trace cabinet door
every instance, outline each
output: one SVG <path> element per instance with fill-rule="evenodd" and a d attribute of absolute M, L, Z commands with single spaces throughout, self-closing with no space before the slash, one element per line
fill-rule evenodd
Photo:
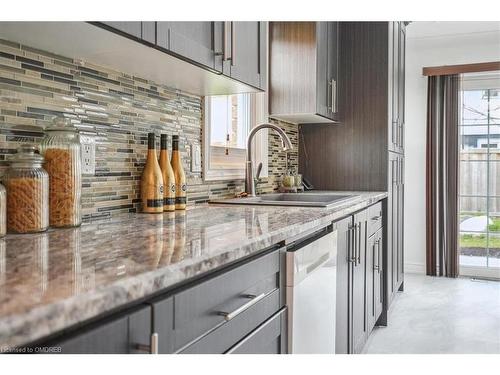
<path fill-rule="evenodd" d="M 374 325 L 382 313 L 383 305 L 383 249 L 383 230 L 381 227 L 374 236 L 374 251 L 375 249 L 373 264 L 374 264 L 373 283 L 373 288 L 374 292 L 373 295 Z"/>
<path fill-rule="evenodd" d="M 352 303 L 350 303 L 352 310 L 351 316 L 352 322 L 352 341 L 353 345 L 352 349 L 353 353 L 360 353 L 363 347 L 366 337 L 366 314 L 365 293 L 366 277 L 365 279 L 366 267 L 366 258 L 367 238 L 366 238 L 368 218 L 367 209 L 354 215 L 354 258 L 355 260 L 352 267 L 351 288 Z"/>
<path fill-rule="evenodd" d="M 171 52 L 212 69 L 216 69 L 215 63 L 216 55 L 223 51 L 216 51 L 214 47 L 215 46 L 214 39 L 221 37 L 214 32 L 221 29 L 215 27 L 215 22 L 187 22 L 163 21 L 157 23 L 157 45 Z"/>
<path fill-rule="evenodd" d="M 318 114 L 327 118 L 331 117 L 330 98 L 331 91 L 328 61 L 329 56 L 328 43 L 328 22 L 316 22 L 316 110 Z"/>
<path fill-rule="evenodd" d="M 339 41 L 338 22 L 328 22 L 328 75 L 329 101 L 328 105 L 329 111 L 329 117 L 333 120 L 337 120 L 339 109 L 338 107 L 339 99 L 338 64 L 338 49 Z"/>
<path fill-rule="evenodd" d="M 397 274 L 397 289 L 399 290 L 400 286 L 403 281 L 404 263 L 403 254 L 404 256 L 404 156 L 400 155 L 398 158 L 398 171 L 397 202 L 398 205 L 397 210 L 398 219 L 397 226 Z"/>
<path fill-rule="evenodd" d="M 336 309 L 336 335 L 335 352 L 338 354 L 346 354 L 351 353 L 349 337 L 350 330 L 349 323 L 350 325 L 349 312 L 350 312 L 349 303 L 350 299 L 349 294 L 349 281 L 350 273 L 349 269 L 351 265 L 353 255 L 351 254 L 353 242 L 352 215 L 335 223 L 334 227 L 337 231 L 337 266 Z"/>
<path fill-rule="evenodd" d="M 392 47 L 391 52 L 391 58 L 392 56 L 390 67 L 391 81 L 392 83 L 390 96 L 392 99 L 391 103 L 392 113 L 391 117 L 392 119 L 390 129 L 389 150 L 395 152 L 399 151 L 398 143 L 399 133 L 399 92 L 400 86 L 399 81 L 400 75 L 399 70 L 400 63 L 399 59 L 400 53 L 400 22 L 393 22 L 391 26 L 392 35 L 391 40 Z"/>
<path fill-rule="evenodd" d="M 367 329 L 367 333 L 371 332 L 371 331 L 375 324 L 375 315 L 374 294 L 375 282 L 374 284 L 375 271 L 376 243 L 376 237 L 377 236 L 373 235 L 367 239 L 366 274 L 366 297 L 366 313 Z"/>
<path fill-rule="evenodd" d="M 398 209 L 399 205 L 398 170 L 398 161 L 399 155 L 389 151 L 388 195 L 387 224 L 387 267 L 386 271 L 387 275 L 387 293 L 388 303 L 391 302 L 397 289 L 397 259 L 398 237 Z"/>
<path fill-rule="evenodd" d="M 405 57 L 406 33 L 405 26 L 403 22 L 401 22 L 400 25 L 399 44 L 400 42 L 399 55 L 399 93 L 398 91 L 399 99 L 398 105 L 399 121 L 399 140 L 398 147 L 399 145 L 399 150 L 402 154 L 404 151 L 404 138 L 405 116 L 405 109 L 404 111 L 405 103 Z"/>
<path fill-rule="evenodd" d="M 284 308 L 264 323 L 240 342 L 228 351 L 227 354 L 286 354 L 287 343 L 286 340 L 287 336 L 286 335 L 287 326 L 286 321 L 286 308 Z"/>
<path fill-rule="evenodd" d="M 316 67 L 316 98 L 317 114 L 333 120 L 337 120 L 338 110 L 338 31 L 338 22 L 316 22 L 316 55 L 317 60 Z"/>
<path fill-rule="evenodd" d="M 233 78 L 240 81 L 259 88 L 266 87 L 266 76 L 265 71 L 266 67 L 265 62 L 267 58 L 266 54 L 267 48 L 262 48 L 267 45 L 267 26 L 265 22 L 230 22 L 230 34 L 225 36 L 230 39 L 230 56 L 229 60 L 224 62 L 223 73 Z"/>
<path fill-rule="evenodd" d="M 137 38 L 142 38 L 142 23 L 139 21 L 112 21 L 108 22 L 102 22 L 102 24 L 106 25 L 115 29 L 122 32 Z"/>
<path fill-rule="evenodd" d="M 151 334 L 151 311 L 149 307 L 144 307 L 139 310 L 123 317 L 117 318 L 77 334 L 73 336 L 51 344 L 53 346 L 60 346 L 62 354 L 113 354 L 144 353 L 144 351 L 139 349 L 139 345 L 143 348 L 150 346 Z"/>

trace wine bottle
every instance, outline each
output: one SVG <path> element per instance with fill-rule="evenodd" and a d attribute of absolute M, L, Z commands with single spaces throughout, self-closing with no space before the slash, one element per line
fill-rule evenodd
<path fill-rule="evenodd" d="M 146 162 L 141 179 L 141 193 L 142 211 L 146 213 L 163 213 L 163 201 L 164 191 L 163 178 L 156 154 L 155 143 L 155 133 L 148 133 L 148 149 Z"/>
<path fill-rule="evenodd" d="M 175 177 L 174 172 L 170 163 L 169 156 L 167 150 L 167 137 L 166 133 L 161 135 L 160 150 L 160 161 L 159 159 L 160 168 L 162 172 L 164 188 L 164 193 L 163 208 L 165 212 L 175 211 L 175 196 L 176 192 L 175 187 Z"/>
<path fill-rule="evenodd" d="M 172 166 L 175 178 L 175 210 L 183 210 L 186 208 L 187 194 L 187 190 L 185 173 L 182 164 L 181 156 L 179 150 L 179 135 L 174 135 L 172 139 Z"/>

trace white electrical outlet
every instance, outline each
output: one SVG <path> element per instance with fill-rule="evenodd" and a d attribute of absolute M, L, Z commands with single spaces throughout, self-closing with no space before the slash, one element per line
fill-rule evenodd
<path fill-rule="evenodd" d="M 95 175 L 95 168 L 96 164 L 95 159 L 95 138 L 90 135 L 82 135 L 81 133 L 80 138 L 81 147 L 82 169 L 82 174 L 87 175 Z"/>
<path fill-rule="evenodd" d="M 195 144 L 191 144 L 191 172 L 201 172 L 201 149 L 200 145 Z"/>

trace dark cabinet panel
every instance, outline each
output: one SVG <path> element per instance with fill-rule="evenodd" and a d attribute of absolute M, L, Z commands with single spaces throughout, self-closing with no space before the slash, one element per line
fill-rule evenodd
<path fill-rule="evenodd" d="M 354 260 L 351 275 L 351 297 L 352 301 L 350 304 L 352 311 L 352 350 L 355 354 L 361 352 L 363 346 L 366 338 L 367 329 L 366 324 L 366 310 L 365 291 L 366 283 L 365 276 L 366 272 L 367 224 L 367 209 L 354 215 L 354 251 L 353 256 Z"/>
<path fill-rule="evenodd" d="M 105 25 L 113 28 L 124 33 L 140 39 L 142 38 L 142 22 L 138 21 L 110 21 L 108 22 L 101 22 Z"/>
<path fill-rule="evenodd" d="M 276 290 L 256 304 L 252 306 L 231 320 L 226 322 L 216 329 L 208 334 L 202 337 L 194 343 L 181 351 L 184 354 L 222 354 L 232 347 L 244 337 L 251 333 L 255 329 L 280 309 L 280 301 L 279 291 Z"/>
<path fill-rule="evenodd" d="M 256 87 L 266 88 L 266 54 L 267 48 L 263 48 L 267 43 L 267 30 L 265 22 L 255 22 L 243 21 L 241 22 L 234 22 L 226 23 L 225 27 L 231 29 L 228 34 L 227 29 L 223 38 L 228 38 L 229 42 L 225 40 L 224 42 L 228 45 L 229 53 L 228 60 L 224 62 L 223 73 L 233 78 Z"/>
<path fill-rule="evenodd" d="M 270 83 L 271 87 L 270 106 L 270 116 L 276 118 L 298 123 L 329 123 L 338 121 L 338 99 L 339 95 L 338 76 L 338 22 L 272 22 L 270 34 Z"/>
<path fill-rule="evenodd" d="M 224 312 L 229 313 L 237 310 L 243 306 L 247 306 L 264 294 L 267 295 L 279 288 L 280 257 L 279 252 L 276 251 L 220 275 L 179 293 L 174 296 L 174 350 L 178 350 L 192 341 L 225 322 Z"/>
<path fill-rule="evenodd" d="M 366 307 L 366 330 L 369 335 L 375 323 L 374 298 L 374 268 L 375 264 L 374 262 L 376 254 L 375 236 L 368 237 L 367 244 L 366 267 L 366 287 L 365 291 Z"/>
<path fill-rule="evenodd" d="M 374 320 L 373 324 L 375 324 L 380 316 L 382 312 L 383 308 L 383 275 L 384 271 L 383 264 L 383 251 L 384 247 L 383 238 L 383 228 L 380 228 L 374 236 L 375 240 L 374 241 L 375 249 L 373 264 L 374 264 L 373 273 L 373 278 L 374 280 L 373 285 L 374 293 L 373 291 L 374 316 Z"/>
<path fill-rule="evenodd" d="M 284 308 L 236 345 L 228 351 L 228 354 L 286 354 L 286 332 L 287 328 L 286 319 L 286 308 Z"/>
<path fill-rule="evenodd" d="M 337 354 L 347 354 L 351 352 L 349 336 L 350 334 L 350 319 L 349 314 L 350 310 L 349 306 L 350 298 L 350 284 L 349 280 L 351 263 L 352 238 L 352 230 L 353 222 L 352 215 L 335 223 L 333 228 L 337 230 L 337 277 L 336 300 L 336 337 L 335 350 Z"/>
<path fill-rule="evenodd" d="M 389 152 L 389 164 L 390 168 L 388 196 L 388 211 L 387 250 L 387 263 L 388 303 L 390 304 L 395 296 L 396 292 L 400 289 L 403 282 L 404 275 L 403 264 L 404 260 L 403 258 L 404 238 L 403 239 L 404 226 L 404 156 L 397 153 Z"/>
<path fill-rule="evenodd" d="M 162 21 L 157 23 L 157 45 L 171 52 L 215 70 L 216 53 L 222 53 L 222 51 L 216 51 L 214 47 L 215 33 L 215 22 L 196 22 Z M 217 27 L 217 31 L 221 30 Z"/>
<path fill-rule="evenodd" d="M 173 352 L 173 346 L 174 342 L 173 338 L 174 320 L 173 297 L 168 297 L 170 298 L 162 299 L 157 301 L 151 302 L 153 330 L 158 336 L 158 352 L 161 354 L 168 354 Z"/>
<path fill-rule="evenodd" d="M 141 39 L 147 42 L 152 44 L 156 44 L 156 22 L 152 21 L 148 21 L 144 22 L 141 22 L 142 32 L 142 34 Z"/>
<path fill-rule="evenodd" d="M 150 346 L 151 342 L 151 311 L 149 307 L 144 307 L 139 310 L 119 318 L 99 325 L 84 332 L 80 332 L 74 336 L 66 338 L 61 341 L 51 343 L 52 346 L 60 346 L 62 354 L 113 354 L 144 353 L 144 350 L 139 350 L 139 345 L 143 348 Z"/>

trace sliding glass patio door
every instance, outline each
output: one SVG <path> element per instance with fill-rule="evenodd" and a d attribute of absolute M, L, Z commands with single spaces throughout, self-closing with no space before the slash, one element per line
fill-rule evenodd
<path fill-rule="evenodd" d="M 482 74 L 463 74 L 461 97 L 460 148 L 460 184 L 459 188 L 460 230 L 459 234 L 460 258 L 460 274 L 470 276 L 500 278 L 500 73 L 487 73 Z"/>

